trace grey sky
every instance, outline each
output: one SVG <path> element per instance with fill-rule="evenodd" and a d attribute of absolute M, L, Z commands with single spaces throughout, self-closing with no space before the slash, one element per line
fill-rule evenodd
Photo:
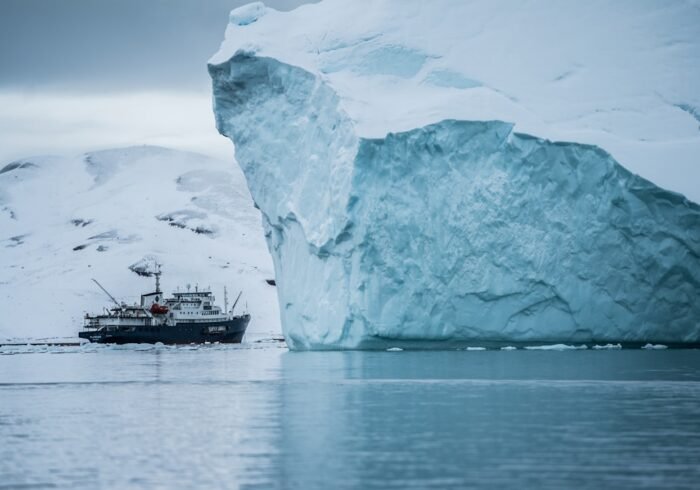
<path fill-rule="evenodd" d="M 211 104 L 210 81 L 205 64 L 222 42 L 230 10 L 249 2 L 245 0 L 0 0 L 0 168 L 9 161 L 41 154 L 70 154 L 106 148 L 151 144 L 199 152 L 232 160 L 232 144 L 215 130 Z M 266 5 L 281 10 L 291 9 L 309 0 L 266 0 Z"/>
<path fill-rule="evenodd" d="M 206 90 L 210 86 L 205 62 L 216 50 L 222 40 L 230 9 L 249 2 L 245 0 L 0 0 L 0 89 L 90 91 L 97 92 L 157 88 L 172 90 Z M 301 0 L 267 0 L 266 5 L 281 10 L 289 10 L 305 2 Z"/>
<path fill-rule="evenodd" d="M 214 126 L 209 78 L 205 64 L 222 42 L 230 10 L 249 2 L 245 0 L 0 0 L 0 167 L 10 161 L 39 154 L 69 154 L 115 147 L 151 144 L 198 152 L 232 160 L 233 149 L 229 140 L 219 135 Z M 697 175 L 690 169 L 673 169 L 661 164 L 651 169 L 634 169 L 653 181 L 663 172 L 666 187 L 683 193 L 697 201 L 700 194 L 690 175 Z M 280 10 L 289 10 L 314 0 L 264 0 L 267 6 Z"/>

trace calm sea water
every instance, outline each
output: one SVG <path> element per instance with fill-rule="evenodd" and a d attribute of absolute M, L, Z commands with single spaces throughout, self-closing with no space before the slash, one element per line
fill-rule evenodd
<path fill-rule="evenodd" d="M 188 348 L 54 349 L 50 352 L 0 355 L 0 488 L 302 488 L 700 488 L 700 350 L 546 351 L 348 352 L 292 353 L 274 344 Z"/>

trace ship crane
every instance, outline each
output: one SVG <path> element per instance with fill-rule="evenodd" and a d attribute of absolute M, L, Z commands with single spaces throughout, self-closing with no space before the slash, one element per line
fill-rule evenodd
<path fill-rule="evenodd" d="M 110 298 L 120 310 L 124 310 L 124 306 L 119 303 L 99 282 L 95 279 L 93 277 L 92 281 Z"/>
<path fill-rule="evenodd" d="M 242 290 L 238 295 L 236 299 L 233 304 L 232 309 L 231 307 L 230 313 L 233 314 L 233 312 L 242 294 Z"/>

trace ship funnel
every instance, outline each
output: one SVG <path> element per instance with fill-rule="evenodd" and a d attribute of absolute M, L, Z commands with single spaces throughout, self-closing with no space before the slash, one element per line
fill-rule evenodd
<path fill-rule="evenodd" d="M 161 266 L 162 265 L 156 262 L 155 265 L 155 270 L 154 275 L 156 279 L 156 287 L 155 292 L 157 293 L 161 293 L 160 284 Z"/>

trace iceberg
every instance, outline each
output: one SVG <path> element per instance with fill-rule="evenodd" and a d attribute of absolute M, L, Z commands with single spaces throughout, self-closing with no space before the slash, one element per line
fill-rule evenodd
<path fill-rule="evenodd" d="M 282 14 L 257 3 L 233 10 L 224 43 L 210 63 L 217 129 L 235 143 L 235 153 L 262 218 L 267 243 L 273 259 L 282 326 L 291 349 L 379 348 L 470 343 L 501 345 L 528 344 L 700 343 L 700 206 L 625 169 L 605 147 L 611 133 L 617 137 L 616 152 L 629 157 L 636 151 L 618 151 L 620 147 L 638 148 L 637 136 L 649 130 L 670 141 L 684 134 L 688 148 L 698 144 L 697 121 L 678 108 L 672 117 L 650 123 L 675 97 L 697 102 L 699 84 L 681 83 L 700 74 L 681 54 L 665 62 L 681 81 L 652 74 L 624 89 L 636 95 L 640 115 L 631 125 L 614 124 L 618 115 L 608 110 L 620 88 L 615 83 L 567 96 L 555 89 L 547 100 L 533 82 L 550 77 L 555 85 L 617 72 L 606 61 L 585 59 L 574 33 L 555 48 L 590 62 L 584 68 L 569 60 L 543 57 L 551 48 L 547 25 L 539 37 L 524 44 L 534 53 L 523 52 L 516 66 L 533 60 L 520 77 L 517 95 L 507 94 L 514 82 L 490 70 L 484 60 L 510 40 L 484 35 L 495 44 L 481 43 L 484 53 L 457 60 L 453 46 L 467 46 L 480 33 L 469 30 L 494 9 L 486 2 L 377 2 L 367 3 L 326 1 Z M 581 110 L 603 112 L 600 118 L 584 122 L 593 135 L 584 137 L 575 124 L 564 134 L 559 117 Z M 587 6 L 575 6 L 609 27 L 635 6 L 626 4 L 604 13 Z M 500 33 L 528 12 L 518 11 L 491 27 Z M 648 103 L 646 86 L 670 102 Z M 558 7 L 546 18 L 572 16 Z M 614 32 L 604 32 L 593 43 L 610 41 Z M 681 26 L 686 13 L 679 7 L 675 12 Z M 652 22 L 651 38 L 663 36 Z M 630 48 L 625 36 L 616 49 Z M 552 141 L 563 134 L 573 142 Z M 578 66 L 573 72 L 561 71 L 567 65 Z M 533 2 L 541 10 L 552 3 Z"/>

